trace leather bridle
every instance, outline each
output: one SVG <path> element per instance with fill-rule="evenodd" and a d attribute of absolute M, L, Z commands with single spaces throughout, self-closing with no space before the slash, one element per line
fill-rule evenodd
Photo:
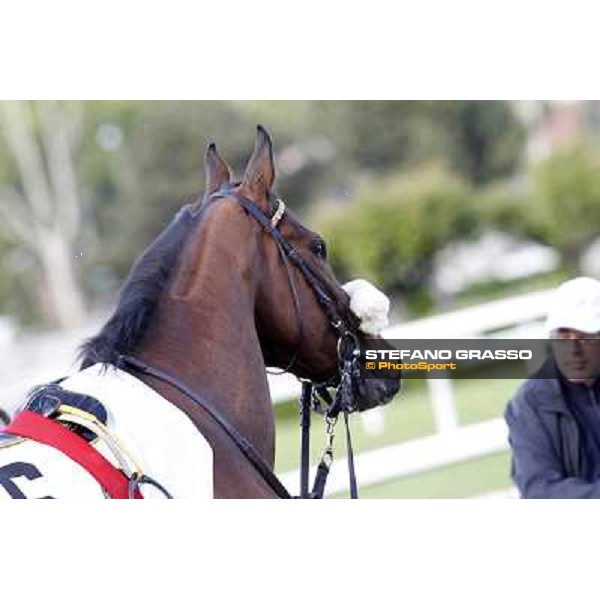
<path fill-rule="evenodd" d="M 204 202 L 230 197 L 238 201 L 247 213 L 253 217 L 274 240 L 286 268 L 299 325 L 297 332 L 296 349 L 285 371 L 290 369 L 296 361 L 302 340 L 303 331 L 299 300 L 290 264 L 298 269 L 313 292 L 338 340 L 339 373 L 327 382 L 314 382 L 303 380 L 301 404 L 301 498 L 322 498 L 333 455 L 334 428 L 340 412 L 344 413 L 347 437 L 351 497 L 357 498 L 357 490 L 347 413 L 356 410 L 353 391 L 353 378 L 359 377 L 357 339 L 354 333 L 358 326 L 358 318 L 349 311 L 347 318 L 340 314 L 320 275 L 283 236 L 278 226 L 285 212 L 285 205 L 281 199 L 275 198 L 277 209 L 272 217 L 267 217 L 252 200 L 229 188 L 212 194 Z M 272 490 L 281 498 L 291 498 L 289 493 L 251 443 L 208 402 L 185 384 L 169 374 L 155 368 L 132 356 L 122 355 L 118 366 L 125 366 L 136 372 L 155 378 L 177 389 L 204 409 L 230 438 L 259 473 Z M 310 414 L 312 409 L 325 414 L 326 424 L 326 446 L 321 457 L 312 491 L 308 490 Z M 339 385 L 333 398 L 326 387 L 334 387 Z"/>
<path fill-rule="evenodd" d="M 290 262 L 302 274 L 315 295 L 317 301 L 323 310 L 330 326 L 339 339 L 349 335 L 359 327 L 358 319 L 350 312 L 344 317 L 339 313 L 331 296 L 327 291 L 322 277 L 309 262 L 305 260 L 292 244 L 285 239 L 278 226 L 285 213 L 285 204 L 281 198 L 271 197 L 277 204 L 277 208 L 273 216 L 269 218 L 261 211 L 255 203 L 246 197 L 231 190 L 210 195 L 210 200 L 229 197 L 235 198 L 250 215 L 268 232 L 275 242 L 287 272 L 298 324 L 296 339 L 296 348 L 288 365 L 283 370 L 288 372 L 295 363 L 299 352 L 302 339 L 303 329 L 299 298 L 290 266 Z"/>

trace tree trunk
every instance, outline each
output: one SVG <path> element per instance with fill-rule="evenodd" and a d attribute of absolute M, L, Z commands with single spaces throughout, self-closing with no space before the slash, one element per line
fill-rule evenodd
<path fill-rule="evenodd" d="M 82 323 L 85 312 L 83 296 L 77 283 L 75 264 L 75 257 L 70 246 L 61 235 L 48 233 L 39 242 L 39 258 L 43 269 L 45 294 L 47 298 L 47 305 L 51 319 L 56 326 L 63 328 L 72 328 Z"/>
<path fill-rule="evenodd" d="M 0 102 L 0 123 L 3 127 L 3 136 L 19 174 L 20 188 L 8 185 L 3 189 L 0 212 L 16 238 L 38 258 L 41 300 L 52 323 L 62 328 L 72 327 L 81 323 L 85 310 L 84 298 L 76 277 L 74 246 L 81 229 L 81 209 L 73 159 L 77 138 L 78 115 L 62 103 L 54 102 L 27 103 L 23 102 Z"/>

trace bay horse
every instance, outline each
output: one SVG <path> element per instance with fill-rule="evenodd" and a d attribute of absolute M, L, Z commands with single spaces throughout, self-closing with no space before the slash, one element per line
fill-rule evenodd
<path fill-rule="evenodd" d="M 275 426 L 265 367 L 280 367 L 305 380 L 335 385 L 340 375 L 340 344 L 345 336 L 354 337 L 360 343 L 369 337 L 360 330 L 360 319 L 350 310 L 349 299 L 328 264 L 325 240 L 304 226 L 272 191 L 275 176 L 272 143 L 268 133 L 258 125 L 254 149 L 241 180 L 232 182 L 231 170 L 212 143 L 205 154 L 206 188 L 204 196 L 186 205 L 170 225 L 136 262 L 122 290 L 116 310 L 98 334 L 82 345 L 82 370 L 98 365 L 118 367 L 137 378 L 186 415 L 208 443 L 214 456 L 213 493 L 215 498 L 270 498 L 282 495 L 259 468 L 263 465 L 273 469 L 275 454 Z M 399 379 L 361 379 L 356 383 L 356 409 L 364 410 L 389 402 L 399 389 Z M 257 458 L 253 465 L 226 427 L 238 433 Z"/>

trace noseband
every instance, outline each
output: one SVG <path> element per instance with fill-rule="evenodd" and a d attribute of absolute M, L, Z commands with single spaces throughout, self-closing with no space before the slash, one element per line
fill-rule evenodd
<path fill-rule="evenodd" d="M 293 279 L 290 263 L 300 271 L 314 294 L 338 340 L 337 345 L 339 373 L 326 382 L 303 381 L 301 404 L 301 467 L 300 498 L 322 498 L 333 457 L 334 429 L 339 413 L 343 411 L 345 422 L 351 497 L 357 499 L 357 489 L 348 421 L 348 414 L 356 409 L 352 387 L 353 379 L 359 376 L 358 357 L 358 342 L 353 330 L 357 327 L 357 322 L 348 323 L 338 311 L 321 277 L 314 269 L 281 234 L 278 225 L 285 213 L 286 208 L 283 200 L 276 198 L 277 208 L 272 217 L 268 217 L 248 198 L 230 189 L 210 195 L 209 200 L 232 197 L 269 233 L 275 242 L 286 269 L 299 325 L 295 351 L 285 371 L 289 370 L 295 362 L 299 353 L 303 330 L 298 294 Z M 290 494 L 276 476 L 270 467 L 255 450 L 250 442 L 243 436 L 211 405 L 186 385 L 170 375 L 155 368 L 134 357 L 122 355 L 119 364 L 162 381 L 177 389 L 203 408 L 221 427 L 258 471 L 269 486 L 280 498 L 291 498 Z M 309 468 L 310 410 L 324 413 L 326 422 L 326 446 L 322 453 L 312 492 L 308 489 Z M 329 394 L 327 387 L 334 387 L 339 384 L 334 397 Z M 350 312 L 349 319 L 357 319 Z"/>

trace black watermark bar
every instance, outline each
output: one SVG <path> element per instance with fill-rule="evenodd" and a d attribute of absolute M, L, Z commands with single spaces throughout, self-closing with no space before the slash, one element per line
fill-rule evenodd
<path fill-rule="evenodd" d="M 565 377 L 576 380 L 595 379 L 600 376 L 600 340 L 596 338 L 584 339 L 579 338 L 566 340 L 532 339 L 461 339 L 371 340 L 361 345 L 359 358 L 364 377 L 373 379 L 394 377 L 419 378 L 509 379 L 536 378 L 549 380 L 557 376 L 557 366 Z"/>

